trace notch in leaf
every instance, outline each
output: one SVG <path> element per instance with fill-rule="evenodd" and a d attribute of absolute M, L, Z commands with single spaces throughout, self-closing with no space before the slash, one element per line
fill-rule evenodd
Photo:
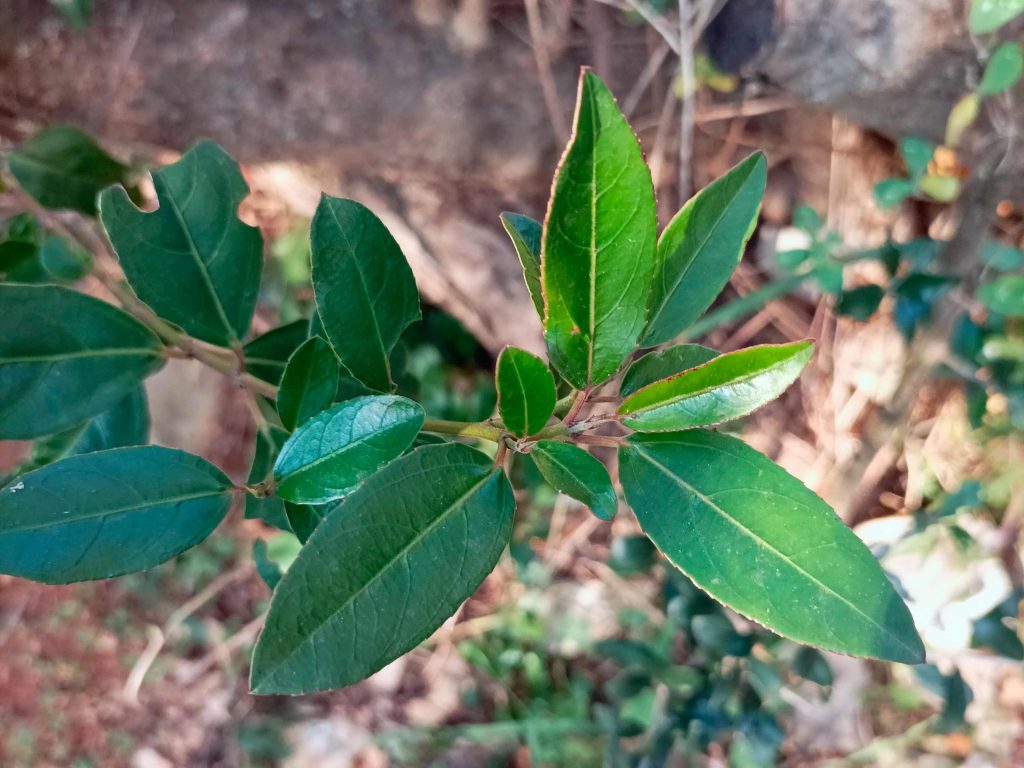
<path fill-rule="evenodd" d="M 556 401 L 556 393 L 554 380 L 546 364 L 534 355 L 514 347 L 506 347 L 499 356 L 496 368 L 496 380 L 499 413 L 507 430 L 517 437 L 523 437 L 535 434 L 543 429 L 553 413 Z"/>
<path fill-rule="evenodd" d="M 312 276 L 317 308 L 324 332 L 344 366 L 354 377 L 373 390 L 384 392 L 393 390 L 389 356 L 406 327 L 421 317 L 419 293 L 412 272 L 398 244 L 378 217 L 363 205 L 352 200 L 331 197 L 323 195 L 311 224 Z"/>
<path fill-rule="evenodd" d="M 250 191 L 235 161 L 215 143 L 204 139 L 187 151 L 180 160 L 151 174 L 159 203 L 158 209 L 147 213 L 135 207 L 122 187 L 107 188 L 99 198 L 100 218 L 129 283 L 139 298 L 160 315 L 198 339 L 223 346 L 238 345 L 248 332 L 258 292 L 262 262 L 262 238 L 258 229 L 243 223 L 237 216 L 237 208 Z"/>
<path fill-rule="evenodd" d="M 638 141 L 606 86 L 588 69 L 580 77 L 573 133 L 557 171 L 544 225 L 542 247 L 542 282 L 546 306 L 545 332 L 551 364 L 577 389 L 589 388 L 608 379 L 634 349 L 646 323 L 646 303 L 656 263 L 657 226 L 653 183 Z"/>

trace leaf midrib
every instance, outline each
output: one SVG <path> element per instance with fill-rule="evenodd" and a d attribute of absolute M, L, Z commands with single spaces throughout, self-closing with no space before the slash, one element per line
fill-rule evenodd
<path fill-rule="evenodd" d="M 866 613 L 847 598 L 841 595 L 802 568 L 769 543 L 758 536 L 706 496 L 670 470 L 637 444 L 633 443 L 632 447 L 642 455 L 683 490 L 689 491 L 745 535 L 774 554 L 783 562 L 827 593 L 831 595 L 901 646 L 915 655 L 918 651 L 905 643 L 903 639 L 891 632 L 888 628 Z"/>
<path fill-rule="evenodd" d="M 433 521 L 405 545 L 365 582 L 351 593 L 343 602 L 314 627 L 309 632 L 291 651 L 271 667 L 271 671 L 264 675 L 264 680 L 272 677 L 306 646 L 313 643 L 315 636 L 320 632 L 385 574 L 390 572 L 395 565 L 399 562 L 417 545 L 444 522 L 446 522 L 450 514 L 461 507 L 484 485 L 495 476 L 496 470 L 491 470 L 450 505 L 438 514 L 437 518 Z"/>
<path fill-rule="evenodd" d="M 112 517 L 121 514 L 149 509 L 153 507 L 176 504 L 223 495 L 229 492 L 230 488 L 222 488 L 218 490 L 192 494 L 184 494 L 154 501 L 111 509 L 104 509 L 77 516 L 68 516 L 43 523 L 37 523 L 31 522 L 26 525 L 0 526 L 0 537 L 7 534 L 27 531 L 34 532 L 58 526 L 67 525 L 99 518 Z M 31 489 L 23 489 L 17 493 L 30 493 Z"/>
<path fill-rule="evenodd" d="M 65 353 L 50 355 L 44 355 L 13 357 L 0 357 L 0 365 L 59 362 L 67 360 L 114 356 L 147 356 L 160 357 L 159 349 L 153 348 L 112 348 L 110 349 L 99 349 L 81 350 L 70 353 Z"/>

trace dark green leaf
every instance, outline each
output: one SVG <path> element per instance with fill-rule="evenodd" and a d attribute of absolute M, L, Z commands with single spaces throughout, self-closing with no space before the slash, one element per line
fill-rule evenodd
<path fill-rule="evenodd" d="M 767 177 L 767 164 L 763 153 L 755 153 L 693 197 L 676 215 L 665 229 L 658 242 L 658 268 L 653 281 L 650 299 L 650 318 L 644 341 L 644 345 L 655 345 L 673 339 L 700 317 L 723 289 L 739 261 L 756 224 Z"/>
<path fill-rule="evenodd" d="M 355 398 L 317 415 L 302 425 L 288 440 L 282 448 L 274 465 L 275 493 L 283 499 L 302 504 L 320 504 L 345 496 L 367 477 L 398 456 L 410 446 L 423 424 L 424 414 L 420 405 L 401 397 L 388 395 Z"/>
<path fill-rule="evenodd" d="M 272 478 L 273 465 L 280 449 L 288 437 L 288 433 L 281 429 L 271 426 L 267 432 L 257 431 L 253 459 L 247 481 L 251 484 L 257 484 Z M 291 530 L 286 514 L 283 500 L 273 495 L 262 497 L 247 494 L 245 500 L 245 519 L 258 519 L 273 527 L 286 531 Z"/>
<path fill-rule="evenodd" d="M 993 241 L 989 241 L 983 244 L 981 257 L 984 264 L 996 270 L 1004 272 L 1019 269 L 1024 266 L 1024 250 Z"/>
<path fill-rule="evenodd" d="M 967 362 L 974 363 L 982 351 L 985 340 L 984 329 L 974 322 L 968 314 L 964 312 L 959 314 L 956 318 L 951 329 L 949 346 L 951 352 Z"/>
<path fill-rule="evenodd" d="M 106 578 L 154 567 L 205 539 L 221 521 L 230 504 L 232 483 L 220 470 L 199 457 L 163 447 L 149 446 L 109 450 L 72 457 L 19 477 L 0 490 L 0 572 L 53 584 Z"/>
<path fill-rule="evenodd" d="M 65 430 L 114 406 L 136 386 L 139 380 L 157 370 L 163 362 L 159 340 L 148 330 L 124 312 L 100 300 L 57 286 L 0 285 L 0 404 L 0 439 L 25 439 Z"/>
<path fill-rule="evenodd" d="M 312 223 L 312 276 L 318 310 L 327 337 L 344 365 L 354 377 L 372 389 L 386 391 L 392 388 L 389 356 L 405 328 L 421 316 L 418 290 L 411 270 L 397 243 L 385 226 L 370 210 L 355 201 L 325 196 L 321 200 Z"/>
<path fill-rule="evenodd" d="M 1007 317 L 1024 317 L 1024 276 L 1016 275 L 1010 275 L 999 278 L 990 283 L 980 286 L 977 291 L 977 297 L 979 301 L 991 310 Z"/>
<path fill-rule="evenodd" d="M 842 316 L 847 316 L 859 321 L 865 321 L 871 318 L 877 310 L 885 294 L 884 290 L 881 286 L 873 285 L 865 285 L 841 292 L 835 311 Z"/>
<path fill-rule="evenodd" d="M 112 184 L 125 183 L 128 168 L 108 155 L 86 134 L 73 126 L 61 125 L 41 130 L 8 156 L 8 166 L 21 188 L 45 207 L 57 209 L 72 209 L 88 215 L 95 215 L 97 196 L 101 190 Z"/>
<path fill-rule="evenodd" d="M 884 209 L 896 207 L 914 192 L 915 185 L 911 180 L 904 178 L 887 178 L 877 183 L 874 188 L 874 197 L 879 206 Z"/>
<path fill-rule="evenodd" d="M 793 225 L 811 236 L 812 239 L 817 239 L 820 231 L 824 226 L 820 214 L 813 208 L 807 205 L 800 205 L 793 211 Z"/>
<path fill-rule="evenodd" d="M 258 574 L 271 590 L 275 589 L 283 576 L 280 566 L 269 557 L 267 541 L 261 539 L 256 539 L 253 544 L 253 558 Z"/>
<path fill-rule="evenodd" d="M 39 256 L 41 264 L 48 274 L 60 281 L 75 281 L 80 279 L 90 272 L 93 264 L 91 255 L 82 249 L 72 245 L 67 241 L 60 237 L 51 236 L 46 238 L 39 250 Z"/>
<path fill-rule="evenodd" d="M 792 669 L 794 673 L 821 686 L 832 686 L 834 677 L 832 671 L 825 656 L 819 651 L 807 646 L 802 646 L 797 649 L 792 661 Z"/>
<path fill-rule="evenodd" d="M 499 413 L 506 429 L 518 438 L 535 434 L 545 427 L 553 412 L 556 400 L 556 394 L 554 380 L 546 364 L 534 355 L 514 347 L 506 347 L 498 357 L 495 380 L 497 388 Z"/>
<path fill-rule="evenodd" d="M 612 540 L 608 564 L 614 569 L 619 572 L 628 574 L 645 572 L 651 569 L 656 559 L 657 552 L 649 538 L 638 534 L 639 535 L 621 536 L 617 537 Z"/>
<path fill-rule="evenodd" d="M 546 306 L 545 329 L 550 361 L 568 382 L 580 390 L 609 379 L 635 347 L 645 324 L 645 305 L 656 263 L 656 222 L 654 192 L 649 171 L 636 138 L 609 91 L 594 73 L 586 70 L 580 76 L 574 132 L 558 168 L 544 226 L 542 257 L 542 276 Z"/>
<path fill-rule="evenodd" d="M 643 529 L 668 559 L 715 599 L 772 630 L 797 641 L 848 654 L 911 663 L 923 662 L 924 651 L 909 612 L 868 549 L 814 493 L 765 457 L 734 438 L 701 429 L 676 434 L 635 436 L 619 453 L 621 483 Z"/>
<path fill-rule="evenodd" d="M 511 486 L 489 457 L 461 443 L 422 447 L 389 465 L 344 501 L 341 507 L 323 521 L 277 588 L 253 658 L 251 685 L 254 694 L 302 693 L 348 685 L 366 678 L 429 636 L 470 596 L 493 567 L 509 539 L 515 503 Z"/>
<path fill-rule="evenodd" d="M 247 343 L 243 349 L 247 371 L 261 379 L 275 385 L 279 384 L 288 360 L 294 352 L 307 338 L 307 320 L 298 320 L 270 331 Z"/>
<path fill-rule="evenodd" d="M 607 471 L 601 462 L 583 449 L 566 443 L 542 439 L 535 445 L 530 453 L 538 469 L 549 484 L 556 490 L 586 505 L 599 519 L 610 520 L 614 517 L 617 506 L 617 498 Z"/>
<path fill-rule="evenodd" d="M 981 81 L 977 90 L 978 94 L 984 96 L 994 95 L 1010 89 L 1019 81 L 1024 70 L 1024 52 L 1019 44 L 1012 42 L 1004 42 L 993 52 L 987 64 Z"/>
<path fill-rule="evenodd" d="M 911 179 L 918 179 L 926 173 L 936 148 L 934 143 L 916 137 L 905 137 L 900 142 L 900 151 Z"/>
<path fill-rule="evenodd" d="M 501 214 L 501 222 L 511 239 L 522 266 L 525 282 L 539 317 L 543 320 L 545 315 L 541 273 L 541 259 L 542 225 L 530 217 L 513 213 L 506 212 Z"/>
<path fill-rule="evenodd" d="M 324 507 L 331 505 L 304 505 L 285 502 L 284 508 L 290 528 L 302 544 L 305 544 L 326 515 Z"/>
<path fill-rule="evenodd" d="M 82 30 L 88 27 L 91 17 L 93 8 L 93 4 L 92 0 L 50 0 L 51 5 L 55 7 L 62 15 L 69 26 L 78 30 Z"/>
<path fill-rule="evenodd" d="M 675 375 L 703 364 L 718 356 L 717 351 L 698 344 L 681 344 L 659 351 L 650 352 L 637 360 L 628 368 L 622 380 L 619 392 L 621 396 L 627 396 L 652 383 Z"/>
<path fill-rule="evenodd" d="M 971 5 L 969 17 L 969 28 L 972 34 L 986 34 L 995 31 L 1014 18 L 1024 12 L 1024 0 L 971 0 Z"/>
<path fill-rule="evenodd" d="M 322 338 L 315 336 L 303 343 L 292 355 L 281 379 L 277 397 L 278 413 L 285 428 L 291 430 L 318 413 L 327 409 L 333 403 L 338 389 L 341 372 L 341 365 L 331 346 Z"/>
<path fill-rule="evenodd" d="M 123 188 L 113 187 L 103 192 L 99 201 L 101 219 L 128 281 L 138 297 L 162 317 L 180 326 L 189 334 L 210 343 L 225 345 L 237 344 L 248 332 L 258 292 L 262 262 L 262 238 L 258 229 L 243 223 L 237 216 L 237 208 L 250 191 L 235 161 L 215 143 L 205 140 L 196 144 L 178 161 L 151 174 L 159 202 L 158 210 L 144 213 L 133 204 Z"/>
<path fill-rule="evenodd" d="M 619 408 L 623 424 L 640 431 L 669 431 L 714 424 L 744 416 L 777 397 L 795 380 L 813 353 L 813 343 L 808 340 L 789 344 L 757 346 L 721 355 L 698 367 L 647 386 L 626 399 Z"/>

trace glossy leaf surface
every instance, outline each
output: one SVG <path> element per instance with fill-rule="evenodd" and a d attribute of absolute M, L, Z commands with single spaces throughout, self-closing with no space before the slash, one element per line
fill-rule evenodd
<path fill-rule="evenodd" d="M 703 364 L 718 356 L 718 352 L 710 348 L 697 344 L 681 344 L 659 351 L 651 352 L 636 360 L 627 370 L 623 377 L 619 392 L 623 396 L 627 396 L 652 383 L 675 375 Z"/>
<path fill-rule="evenodd" d="M 735 438 L 702 429 L 673 434 L 636 436 L 620 452 L 620 477 L 627 499 L 643 529 L 668 559 L 715 599 L 772 630 L 797 641 L 837 652 L 914 664 L 924 661 L 924 650 L 910 614 L 869 550 L 815 494 L 771 461 Z"/>
<path fill-rule="evenodd" d="M 723 289 L 738 263 L 756 223 L 766 182 L 767 164 L 763 154 L 755 153 L 697 194 L 677 213 L 660 237 L 657 251 L 658 267 L 652 283 L 650 298 L 650 317 L 644 340 L 644 345 L 654 345 L 671 340 L 699 318 Z"/>
<path fill-rule="evenodd" d="M 419 295 L 412 272 L 397 243 L 385 226 L 368 208 L 352 200 L 325 196 L 321 200 L 312 223 L 312 276 L 318 310 L 324 332 L 344 366 L 361 382 L 374 390 L 387 391 L 392 389 L 389 355 L 406 327 L 420 317 Z"/>
<path fill-rule="evenodd" d="M 598 517 L 604 520 L 611 520 L 616 512 L 617 500 L 608 472 L 600 461 L 580 447 L 566 443 L 548 440 L 542 440 L 537 443 L 530 452 L 538 469 L 549 485 L 558 491 L 584 504 Z"/>
<path fill-rule="evenodd" d="M 219 469 L 197 456 L 162 447 L 150 446 L 109 450 L 70 457 L 15 479 L 0 491 L 0 572 L 55 584 L 107 578 L 153 567 L 204 540 L 220 522 L 230 505 L 232 483 Z"/>
<path fill-rule="evenodd" d="M 236 343 L 247 335 L 258 292 L 262 262 L 262 240 L 259 230 L 240 221 L 236 209 L 250 191 L 236 163 L 218 145 L 206 140 L 198 142 L 176 162 L 151 174 L 160 205 L 156 211 L 143 212 L 134 205 L 123 188 L 114 187 L 102 192 L 99 203 L 101 219 L 129 283 L 139 298 L 162 317 L 174 323 L 196 338 L 222 346 Z"/>
<path fill-rule="evenodd" d="M 545 314 L 543 292 L 541 281 L 541 257 L 542 227 L 541 223 L 525 215 L 507 212 L 501 214 L 501 221 L 513 244 L 523 269 L 524 279 L 530 295 L 539 317 L 543 320 Z"/>
<path fill-rule="evenodd" d="M 405 451 L 416 437 L 423 423 L 424 413 L 418 404 L 399 396 L 370 396 L 349 400 L 312 418 L 295 431 L 282 448 L 274 465 L 275 494 L 288 501 L 305 504 L 319 504 L 343 497 L 352 491 L 359 483 Z"/>
<path fill-rule="evenodd" d="M 147 329 L 117 307 L 74 291 L 54 286 L 0 285 L 0 404 L 0 439 L 24 439 L 66 430 L 114 406 L 138 384 L 139 380 L 160 368 L 162 361 L 160 341 Z"/>
<path fill-rule="evenodd" d="M 254 652 L 251 685 L 254 694 L 303 693 L 348 685 L 363 680 L 431 635 L 477 588 L 496 563 L 510 536 L 515 501 L 508 481 L 487 456 L 461 443 L 422 447 L 377 473 L 320 524 L 274 593 L 265 628 Z"/>
<path fill-rule="evenodd" d="M 341 373 L 341 365 L 330 344 L 318 336 L 314 336 L 303 343 L 292 355 L 283 374 L 277 396 L 278 413 L 285 428 L 291 430 L 331 405 L 337 392 Z"/>
<path fill-rule="evenodd" d="M 556 397 L 554 380 L 546 364 L 534 355 L 514 347 L 506 347 L 499 356 L 496 369 L 496 379 L 499 413 L 507 430 L 518 437 L 535 434 L 544 428 L 553 413 Z"/>
<path fill-rule="evenodd" d="M 546 307 L 545 332 L 551 363 L 578 390 L 602 382 L 611 376 L 634 348 L 646 322 L 646 301 L 655 267 L 657 222 L 651 177 L 636 138 L 609 91 L 593 73 L 585 70 L 580 79 L 574 132 L 558 169 L 544 226 L 542 260 L 542 278 Z"/>
<path fill-rule="evenodd" d="M 86 134 L 73 126 L 59 125 L 41 131 L 26 141 L 8 156 L 7 162 L 11 172 L 22 189 L 47 208 L 75 210 L 87 215 L 95 215 L 98 194 L 107 186 L 125 181 L 128 168 L 110 156 Z"/>
<path fill-rule="evenodd" d="M 624 424 L 639 431 L 672 431 L 715 424 L 745 415 L 777 397 L 795 380 L 813 353 L 812 341 L 802 341 L 789 344 L 757 346 L 721 355 L 698 367 L 647 386 L 627 398 L 618 409 Z"/>

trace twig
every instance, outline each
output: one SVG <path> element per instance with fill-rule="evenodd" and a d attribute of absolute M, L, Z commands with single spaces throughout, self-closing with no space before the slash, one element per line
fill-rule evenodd
<path fill-rule="evenodd" d="M 534 56 L 538 70 L 538 74 L 545 104 L 556 140 L 562 142 L 569 136 L 569 130 L 565 117 L 562 112 L 553 73 L 548 49 L 543 30 L 543 25 L 537 0 L 524 0 L 525 7 Z"/>
<path fill-rule="evenodd" d="M 694 43 L 696 30 L 693 25 L 694 20 L 690 0 L 679 0 L 679 40 L 680 72 L 682 83 L 682 94 L 680 116 L 680 132 L 678 182 L 678 199 L 681 207 L 688 198 L 692 185 L 691 171 L 693 155 L 693 144 L 696 84 L 694 68 Z"/>

